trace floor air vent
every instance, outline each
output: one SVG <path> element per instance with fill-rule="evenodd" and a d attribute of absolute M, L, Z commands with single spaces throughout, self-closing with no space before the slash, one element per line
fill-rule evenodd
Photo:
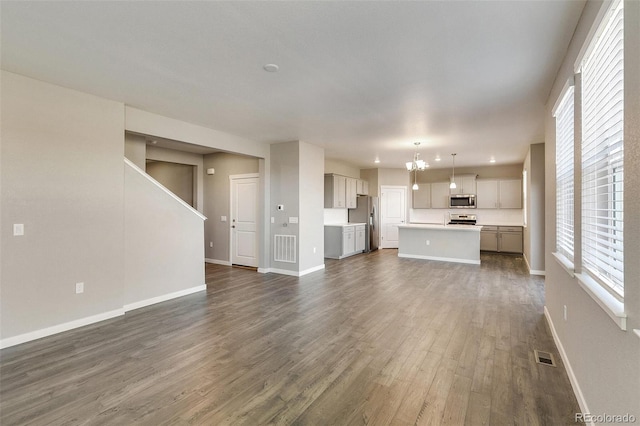
<path fill-rule="evenodd" d="M 556 364 L 554 358 L 552 354 L 548 352 L 536 350 L 534 350 L 534 354 L 536 362 L 536 363 L 540 364 L 545 365 L 556 367 Z"/>

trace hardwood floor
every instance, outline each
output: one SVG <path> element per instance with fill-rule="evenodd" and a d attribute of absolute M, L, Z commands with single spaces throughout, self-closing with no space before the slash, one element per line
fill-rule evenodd
<path fill-rule="evenodd" d="M 521 257 L 483 253 L 481 266 L 397 258 L 397 250 L 381 250 L 339 261 L 326 259 L 326 270 L 298 278 L 214 265 L 206 265 L 207 291 L 130 312 L 123 317 L 3 350 L 0 365 L 0 423 L 4 425 L 145 424 L 261 425 L 268 424 L 327 425 L 331 424 L 420 425 L 555 425 L 574 424 L 573 417 L 579 409 L 543 315 L 544 280 L 527 274 Z M 559 368 L 534 363 L 533 349 L 553 352 Z"/>

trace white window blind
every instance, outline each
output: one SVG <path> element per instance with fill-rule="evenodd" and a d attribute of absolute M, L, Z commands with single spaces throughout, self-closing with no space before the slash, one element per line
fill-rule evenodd
<path fill-rule="evenodd" d="M 572 262 L 574 261 L 574 176 L 574 87 L 570 86 L 565 92 L 555 113 L 556 121 L 556 252 L 562 255 Z"/>
<path fill-rule="evenodd" d="M 582 256 L 583 270 L 619 298 L 624 297 L 623 229 L 623 1 L 616 1 L 603 21 L 582 65 L 583 98 L 582 111 L 582 125 L 583 135 L 581 156 L 582 160 Z"/>

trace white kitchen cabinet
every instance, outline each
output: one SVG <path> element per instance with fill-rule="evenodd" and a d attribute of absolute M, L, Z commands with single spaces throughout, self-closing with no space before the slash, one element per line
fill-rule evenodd
<path fill-rule="evenodd" d="M 456 189 L 450 189 L 450 195 L 463 194 L 476 194 L 476 175 L 457 175 L 453 180 L 456 184 Z"/>
<path fill-rule="evenodd" d="M 353 209 L 357 207 L 357 179 L 346 177 L 346 208 Z"/>
<path fill-rule="evenodd" d="M 419 190 L 412 190 L 412 207 L 415 209 L 427 209 L 431 208 L 431 184 L 427 183 L 419 183 Z"/>
<path fill-rule="evenodd" d="M 366 245 L 366 225 L 357 225 L 355 228 L 355 252 L 364 252 Z"/>
<path fill-rule="evenodd" d="M 358 181 L 357 179 L 357 195 L 369 195 L 369 184 L 367 181 L 359 179 Z"/>
<path fill-rule="evenodd" d="M 327 258 L 340 259 L 363 252 L 365 249 L 366 225 L 362 224 L 360 225 L 342 224 L 336 225 L 324 225 L 324 235 L 325 251 L 324 256 Z"/>
<path fill-rule="evenodd" d="M 507 180 L 499 180 L 499 208 L 503 208 L 522 209 L 522 183 L 521 179 L 511 179 Z"/>
<path fill-rule="evenodd" d="M 477 193 L 476 202 L 477 208 L 495 209 L 499 208 L 508 209 L 518 209 L 522 208 L 522 181 L 519 179 L 489 179 L 485 180 L 477 180 L 476 184 L 477 188 Z"/>
<path fill-rule="evenodd" d="M 431 183 L 431 208 L 449 208 L 449 182 L 437 182 L 435 183 Z"/>
<path fill-rule="evenodd" d="M 347 208 L 346 195 L 346 190 L 347 186 L 346 181 L 347 178 L 339 175 L 327 174 L 324 179 L 324 190 L 325 194 L 324 208 Z"/>

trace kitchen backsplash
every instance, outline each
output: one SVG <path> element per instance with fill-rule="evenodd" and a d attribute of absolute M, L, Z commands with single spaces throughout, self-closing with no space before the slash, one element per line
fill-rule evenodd
<path fill-rule="evenodd" d="M 332 209 L 324 208 L 324 224 L 339 224 L 348 223 L 348 209 Z"/>
<path fill-rule="evenodd" d="M 426 209 L 410 209 L 409 220 L 413 223 L 433 223 L 442 224 L 449 221 L 449 213 L 455 213 L 462 214 L 467 213 L 476 215 L 478 225 L 500 225 L 523 226 L 523 210 L 521 209 Z"/>

